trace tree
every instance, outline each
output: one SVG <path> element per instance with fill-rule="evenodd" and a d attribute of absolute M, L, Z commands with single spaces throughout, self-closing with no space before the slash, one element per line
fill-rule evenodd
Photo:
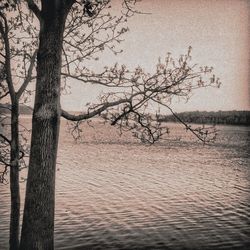
<path fill-rule="evenodd" d="M 32 30 L 28 37 L 35 42 L 39 31 L 39 44 L 34 42 L 32 49 L 33 53 L 29 65 L 34 65 L 37 49 L 36 64 L 36 87 L 35 100 L 32 123 L 32 132 L 30 156 L 20 248 L 21 249 L 54 249 L 54 243 L 55 170 L 57 154 L 60 119 L 61 116 L 76 123 L 75 128 L 78 129 L 80 122 L 98 116 L 123 130 L 129 130 L 138 138 L 147 143 L 153 143 L 169 130 L 157 118 L 159 112 L 153 115 L 149 108 L 150 104 L 154 107 L 163 106 L 174 113 L 171 107 L 171 100 L 177 96 L 188 100 L 192 91 L 197 88 L 211 86 L 218 86 L 220 83 L 218 78 L 211 74 L 213 68 L 205 67 L 198 68 L 191 64 L 191 46 L 186 54 L 175 60 L 168 54 L 163 63 L 160 59 L 153 74 L 149 74 L 139 67 L 131 71 L 124 65 L 107 67 L 101 72 L 96 73 L 86 67 L 86 60 L 97 60 L 104 50 L 108 49 L 116 54 L 120 52 L 115 45 L 121 42 L 122 35 L 128 31 L 126 25 L 127 19 L 137 12 L 134 8 L 135 0 L 123 0 L 121 6 L 121 16 L 112 15 L 111 0 L 85 0 L 81 2 L 74 0 L 43 0 L 39 1 L 27 0 L 15 4 L 19 11 L 19 19 L 12 23 L 19 23 L 20 16 L 25 14 L 30 25 L 23 28 Z M 62 88 L 67 84 L 69 78 L 86 83 L 98 84 L 104 86 L 108 91 L 100 96 L 99 103 L 90 104 L 85 112 L 79 115 L 73 115 L 61 109 L 60 98 Z M 213 139 L 213 132 L 202 128 L 193 129 L 181 120 L 179 120 L 203 142 Z M 4 39 L 5 57 L 8 58 L 8 39 Z M 13 86 L 6 79 L 8 91 Z M 2 14 L 2 24 L 7 16 Z M 16 103 L 15 94 L 11 101 Z M 31 73 L 29 80 L 34 79 Z M 20 89 L 26 89 L 26 84 Z M 5 27 L 2 34 L 6 33 Z M 37 29 L 37 21 L 40 25 Z M 14 137 L 18 138 L 16 132 Z M 36 17 L 36 21 L 32 19 Z"/>
<path fill-rule="evenodd" d="M 11 207 L 10 218 L 10 235 L 9 239 L 10 245 L 10 249 L 18 249 L 19 245 L 19 237 L 20 205 L 19 176 L 19 171 L 25 164 L 24 158 L 25 154 L 25 140 L 22 142 L 22 134 L 19 128 L 19 105 L 23 98 L 27 98 L 26 88 L 32 79 L 32 74 L 35 64 L 36 54 L 21 35 L 20 37 L 17 31 L 20 31 L 22 35 L 27 33 L 31 42 L 31 32 L 27 30 L 27 23 L 25 23 L 26 18 L 28 15 L 16 9 L 15 2 L 6 1 L 0 4 L 0 40 L 2 45 L 0 52 L 1 62 L 0 66 L 1 75 L 0 84 L 1 88 L 0 97 L 0 101 L 9 96 L 11 105 L 4 108 L 10 109 L 11 116 L 10 121 L 11 121 L 9 130 L 8 127 L 8 122 L 6 122 L 7 117 L 1 113 L 0 121 L 2 126 L 5 126 L 5 130 L 0 132 L 0 146 L 1 150 L 0 159 L 0 165 L 3 169 L 0 180 L 2 184 L 6 181 L 5 177 L 9 168 L 10 174 Z M 6 14 L 14 10 L 19 13 L 14 15 L 8 20 Z"/>

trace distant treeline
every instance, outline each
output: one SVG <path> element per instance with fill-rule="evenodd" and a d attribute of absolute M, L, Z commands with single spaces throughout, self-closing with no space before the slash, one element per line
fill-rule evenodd
<path fill-rule="evenodd" d="M 28 106 L 24 105 L 20 105 L 19 108 L 19 113 L 25 115 L 31 115 L 32 113 L 32 108 Z M 9 104 L 0 104 L 0 115 L 3 114 L 10 114 L 11 109 L 11 105 Z"/>
<path fill-rule="evenodd" d="M 218 124 L 239 125 L 243 125 L 250 126 L 250 111 L 219 111 L 215 112 L 199 111 L 194 111 L 190 112 L 185 112 L 179 113 L 177 114 L 179 118 L 183 121 L 188 123 L 207 124 Z M 162 116 L 158 116 L 158 120 L 162 122 L 178 122 L 178 121 L 173 115 L 169 115 L 165 116 L 161 115 Z M 32 115 L 32 108 L 28 106 L 22 105 L 19 106 L 20 114 L 27 115 Z M 3 114 L 10 114 L 11 105 L 9 104 L 0 104 L 0 115 Z"/>
<path fill-rule="evenodd" d="M 250 111 L 222 111 L 214 112 L 198 111 L 195 111 L 191 112 L 185 112 L 179 113 L 177 114 L 179 118 L 185 122 L 189 123 L 210 124 L 218 124 L 239 125 L 245 125 L 250 126 Z M 158 119 L 163 122 L 177 122 L 177 120 L 173 115 L 169 115 L 167 116 L 162 116 Z"/>

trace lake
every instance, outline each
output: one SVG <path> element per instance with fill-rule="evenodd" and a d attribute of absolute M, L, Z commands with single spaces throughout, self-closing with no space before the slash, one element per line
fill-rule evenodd
<path fill-rule="evenodd" d="M 67 134 L 65 121 L 62 124 L 58 157 L 56 188 L 56 202 L 55 243 L 56 249 L 148 249 L 168 249 L 172 250 L 183 249 L 193 250 L 206 249 L 250 249 L 250 127 L 228 126 L 218 126 L 219 132 L 217 140 L 214 144 L 205 146 L 194 139 L 192 135 L 176 124 L 170 124 L 170 135 L 163 141 L 152 146 L 143 145 L 127 133 L 120 137 L 115 129 L 98 121 L 94 121 L 95 128 L 85 125 L 82 142 L 75 143 L 73 139 Z M 2 185 L 0 189 L 0 249 L 8 249 L 9 197 L 9 185 Z M 21 186 L 23 196 L 25 185 L 25 181 Z"/>

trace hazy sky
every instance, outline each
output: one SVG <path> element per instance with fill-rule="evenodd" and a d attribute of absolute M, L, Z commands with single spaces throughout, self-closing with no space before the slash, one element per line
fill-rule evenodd
<path fill-rule="evenodd" d="M 98 62 L 98 66 L 107 64 L 111 65 L 116 61 L 123 63 L 132 68 L 140 65 L 148 71 L 152 71 L 158 60 L 159 56 L 164 58 L 167 52 L 171 52 L 175 56 L 185 53 L 190 44 L 193 48 L 192 55 L 194 64 L 213 66 L 215 70 L 216 75 L 221 78 L 222 84 L 221 89 L 215 89 L 209 88 L 196 91 L 191 99 L 187 104 L 183 103 L 175 103 L 175 111 L 196 110 L 241 110 L 246 109 L 250 110 L 249 58 L 249 23 L 250 1 L 244 0 L 143 0 L 138 6 L 142 11 L 152 13 L 149 15 L 138 15 L 132 18 L 129 23 L 130 32 L 124 36 L 125 40 L 121 46 L 124 51 L 120 56 L 109 56 Z M 86 102 L 93 100 L 98 92 L 98 87 L 83 86 L 75 82 L 72 82 L 72 96 L 63 96 L 62 101 L 63 106 L 69 110 L 80 110 Z"/>

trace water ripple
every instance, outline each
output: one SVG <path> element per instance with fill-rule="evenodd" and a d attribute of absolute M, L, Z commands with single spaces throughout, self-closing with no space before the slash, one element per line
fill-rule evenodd
<path fill-rule="evenodd" d="M 93 138 L 93 130 L 86 128 L 86 142 L 81 144 L 75 144 L 66 136 L 62 135 L 58 158 L 60 162 L 58 166 L 56 186 L 56 214 L 55 237 L 56 249 L 81 249 L 85 250 L 106 249 L 154 249 L 170 249 L 209 250 L 213 249 L 242 250 L 250 249 L 250 168 L 250 164 L 248 148 L 249 144 L 249 128 L 241 129 L 239 133 L 227 127 L 213 146 L 204 146 L 185 139 L 179 142 L 175 140 L 149 147 L 139 144 L 131 139 L 116 137 L 109 142 L 111 131 L 109 127 L 106 133 L 97 129 Z M 0 227 L 1 236 L 0 241 L 0 249 L 7 249 L 9 193 L 7 186 L 1 189 L 0 218 L 1 222 Z"/>

